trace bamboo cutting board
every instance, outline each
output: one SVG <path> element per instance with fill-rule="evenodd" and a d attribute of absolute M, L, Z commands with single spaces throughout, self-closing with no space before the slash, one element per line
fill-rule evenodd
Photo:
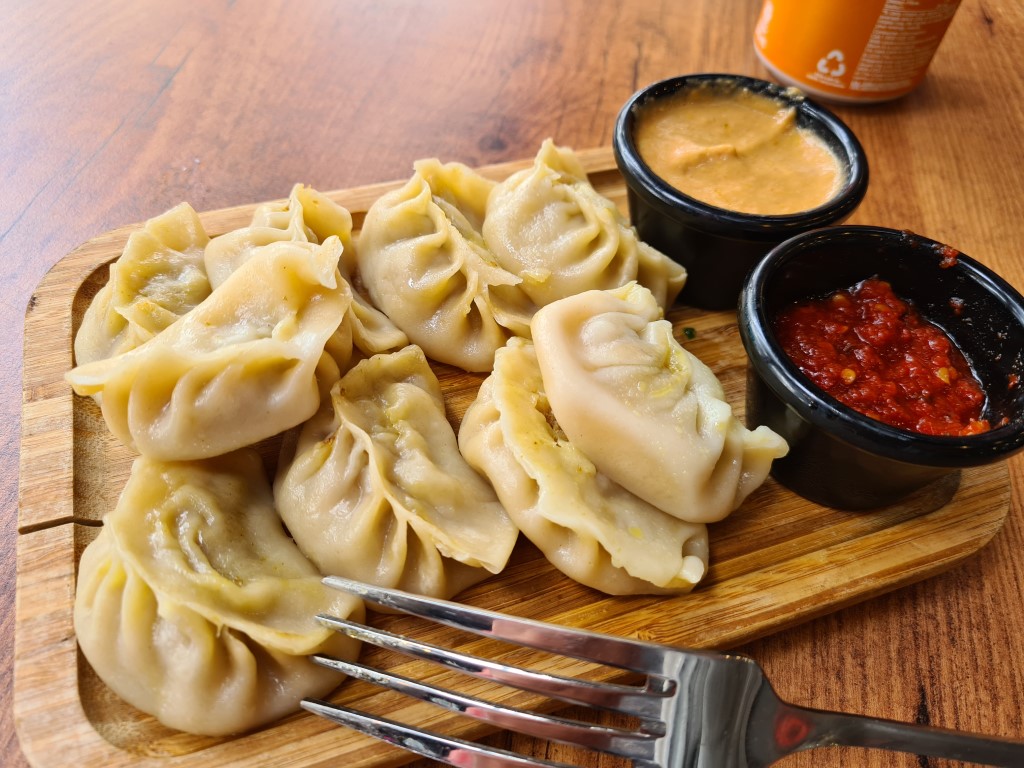
<path fill-rule="evenodd" d="M 302 713 L 247 735 L 222 740 L 173 732 L 121 702 L 98 680 L 76 648 L 71 616 L 78 558 L 123 487 L 133 456 L 109 434 L 92 400 L 73 397 L 62 376 L 72 365 L 72 337 L 93 295 L 106 280 L 105 265 L 116 258 L 134 227 L 124 227 L 87 242 L 60 261 L 36 288 L 26 315 L 22 444 L 21 448 L 15 661 L 15 720 L 24 751 L 34 765 L 179 767 L 234 766 L 387 766 L 409 761 L 409 754 Z M 1002 526 L 1011 504 L 1007 468 L 999 464 L 962 472 L 891 507 L 867 513 L 842 513 L 801 499 L 770 480 L 725 521 L 711 526 L 711 569 L 693 594 L 675 597 L 610 597 L 580 586 L 553 569 L 529 543 L 521 541 L 507 570 L 460 595 L 459 600 L 492 609 L 589 629 L 690 647 L 727 648 L 936 574 L 981 549 Z M 688 347 L 717 373 L 737 413 L 742 416 L 746 361 L 733 312 L 708 313 L 677 306 L 669 315 Z M 486 730 L 436 708 L 350 680 L 333 697 L 362 710 L 467 738 L 479 737 Z M 374 625 L 562 674 L 581 672 L 598 679 L 611 679 L 616 673 L 531 652 L 504 649 L 495 641 L 473 638 L 404 617 L 373 616 Z M 505 703 L 545 708 L 534 698 L 367 648 L 362 658 L 369 663 Z M 625 210 L 625 188 L 608 148 L 579 153 L 595 187 Z M 452 422 L 457 424 L 484 377 L 437 365 Z M 405 181 L 336 192 L 330 196 L 351 211 L 358 228 L 368 206 L 381 194 Z M 205 213 L 202 220 L 211 236 L 248 224 L 255 204 Z M 499 179 L 529 164 L 528 160 L 484 168 L 484 174 Z"/>

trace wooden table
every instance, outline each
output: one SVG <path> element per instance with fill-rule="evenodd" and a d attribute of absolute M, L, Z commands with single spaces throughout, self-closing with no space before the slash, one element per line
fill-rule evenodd
<path fill-rule="evenodd" d="M 0 167 L 4 183 L 0 208 L 0 315 L 10 362 L 0 372 L 0 497 L 4 513 L 0 527 L 0 649 L 0 765 L 24 767 L 11 712 L 23 314 L 34 287 L 51 266 L 79 243 L 115 227 L 143 220 L 187 199 L 200 211 L 282 197 L 299 179 L 324 191 L 407 177 L 414 159 L 431 156 L 478 165 L 532 156 L 545 136 L 578 149 L 608 145 L 617 109 L 636 88 L 670 75 L 694 71 L 729 71 L 766 76 L 750 45 L 760 0 L 693 0 L 678 3 L 520 0 L 402 0 L 392 3 L 291 1 L 192 3 L 40 1 L 8 5 L 0 31 Z M 1024 736 L 1024 564 L 1024 527 L 1020 506 L 1024 460 L 1009 462 L 1014 501 L 1005 527 L 981 553 L 946 574 L 741 647 L 760 661 L 783 696 L 798 703 L 1010 736 Z M 1024 288 L 1024 65 L 1024 9 L 1009 0 L 964 0 L 922 88 L 899 102 L 869 107 L 835 107 L 860 137 L 870 159 L 870 191 L 852 221 L 912 229 L 955 246 L 994 268 L 1018 288 Z M 901 766 L 938 765 L 911 757 L 836 749 L 789 758 L 784 765 Z M 566 760 L 567 751 L 512 738 L 514 748 Z"/>

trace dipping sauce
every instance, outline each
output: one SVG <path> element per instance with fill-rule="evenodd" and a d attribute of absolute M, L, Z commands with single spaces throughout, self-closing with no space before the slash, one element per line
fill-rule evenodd
<path fill-rule="evenodd" d="M 714 206 L 740 212 L 767 215 L 787 214 L 809 210 L 828 202 L 838 191 L 845 177 L 838 159 L 822 139 L 810 131 L 797 126 L 795 108 L 783 102 L 745 89 L 704 86 L 683 90 L 670 97 L 653 101 L 637 117 L 634 138 L 639 154 L 653 172 L 681 192 Z"/>
<path fill-rule="evenodd" d="M 799 303 L 784 310 L 775 320 L 775 332 L 785 353 L 816 385 L 841 402 L 863 414 L 889 425 L 929 435 L 962 436 L 987 431 L 991 425 L 980 417 L 986 396 L 962 354 L 942 330 L 925 320 L 912 305 L 895 295 L 888 283 L 874 277 L 825 298 Z"/>

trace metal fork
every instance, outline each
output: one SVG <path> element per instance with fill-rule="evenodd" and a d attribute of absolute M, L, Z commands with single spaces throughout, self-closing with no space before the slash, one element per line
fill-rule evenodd
<path fill-rule="evenodd" d="M 795 751 L 835 745 L 875 748 L 1010 768 L 1024 766 L 1024 742 L 977 735 L 850 714 L 814 710 L 788 704 L 779 698 L 755 661 L 739 655 L 687 650 L 539 622 L 329 576 L 326 585 L 360 596 L 371 603 L 507 642 L 645 675 L 640 685 L 592 681 L 546 674 L 471 656 L 322 614 L 317 620 L 357 639 L 515 688 L 567 702 L 629 715 L 639 723 L 636 728 L 607 727 L 506 707 L 360 665 L 322 656 L 314 657 L 322 665 L 489 723 L 532 736 L 628 758 L 639 766 L 663 768 L 762 768 Z M 508 768 L 532 765 L 564 767 L 558 764 L 426 731 L 322 701 L 306 699 L 302 705 L 305 709 L 423 756 L 457 766 Z"/>

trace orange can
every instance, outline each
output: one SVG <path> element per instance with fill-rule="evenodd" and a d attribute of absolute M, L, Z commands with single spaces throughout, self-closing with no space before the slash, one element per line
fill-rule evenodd
<path fill-rule="evenodd" d="M 754 34 L 755 50 L 766 67 L 783 83 L 795 86 L 816 97 L 850 103 L 864 103 L 890 100 L 907 94 L 923 80 L 929 65 L 959 5 L 959 0 L 765 0 Z"/>

